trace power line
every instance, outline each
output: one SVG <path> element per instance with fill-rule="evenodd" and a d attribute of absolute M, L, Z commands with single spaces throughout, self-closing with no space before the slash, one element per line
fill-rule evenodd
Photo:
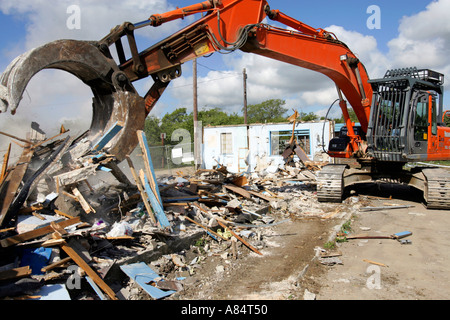
<path fill-rule="evenodd" d="M 197 64 L 203 67 L 212 71 L 221 73 L 226 74 L 233 74 L 240 75 L 240 73 L 231 71 L 224 71 L 216 70 L 214 69 L 197 62 Z"/>
<path fill-rule="evenodd" d="M 237 75 L 233 75 L 226 77 L 219 78 L 206 80 L 197 82 L 197 84 L 207 83 L 209 82 L 221 80 L 225 79 L 232 78 L 240 77 L 242 75 L 235 74 Z M 175 89 L 185 87 L 192 86 L 192 84 L 185 84 L 187 85 L 183 85 L 171 87 L 170 87 L 165 90 Z"/>

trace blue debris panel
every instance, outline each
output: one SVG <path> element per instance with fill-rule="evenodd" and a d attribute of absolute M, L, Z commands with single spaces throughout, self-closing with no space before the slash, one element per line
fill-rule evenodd
<path fill-rule="evenodd" d="M 171 290 L 165 291 L 155 287 L 151 285 L 151 282 L 161 277 L 145 263 L 143 262 L 133 264 L 125 265 L 120 266 L 121 270 L 131 279 L 133 280 L 153 298 L 156 299 L 160 299 L 171 295 L 177 291 Z"/>

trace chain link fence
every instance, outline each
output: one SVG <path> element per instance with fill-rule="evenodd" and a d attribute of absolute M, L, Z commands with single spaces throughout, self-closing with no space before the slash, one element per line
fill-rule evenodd
<path fill-rule="evenodd" d="M 151 156 L 154 169 L 156 173 L 164 171 L 162 172 L 169 174 L 176 174 L 177 169 L 189 167 L 194 167 L 194 143 L 187 143 L 185 144 L 170 145 L 160 146 L 149 146 Z"/>

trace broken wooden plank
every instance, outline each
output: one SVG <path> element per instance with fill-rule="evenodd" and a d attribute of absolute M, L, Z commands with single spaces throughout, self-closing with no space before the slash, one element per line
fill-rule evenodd
<path fill-rule="evenodd" d="M 244 175 L 241 175 L 237 177 L 232 180 L 232 183 L 237 186 L 240 187 L 244 186 L 244 185 L 248 184 L 248 180 L 247 179 Z"/>
<path fill-rule="evenodd" d="M 70 193 L 63 190 L 62 189 L 61 193 L 66 196 L 76 201 L 79 201 L 79 199 L 75 196 L 72 194 L 70 194 Z"/>
<path fill-rule="evenodd" d="M 225 230 L 225 228 L 229 230 L 232 235 L 240 241 L 246 246 L 250 249 L 256 253 L 260 255 L 264 255 L 261 252 L 246 241 L 239 236 L 229 227 L 228 227 L 225 225 L 219 220 L 217 220 L 218 224 L 222 226 Z"/>
<path fill-rule="evenodd" d="M 3 135 L 7 136 L 14 139 L 18 140 L 27 144 L 32 145 L 33 143 L 31 141 L 24 139 L 18 137 L 7 133 L 3 132 L 0 131 L 0 134 Z"/>
<path fill-rule="evenodd" d="M 54 232 L 54 229 L 49 225 L 37 229 L 3 239 L 0 242 L 3 247 L 8 247 L 14 245 L 42 236 L 46 235 L 46 234 Z M 80 222 L 80 217 L 76 217 L 71 219 L 59 222 L 56 224 L 64 228 L 69 226 Z"/>
<path fill-rule="evenodd" d="M 72 259 L 71 257 L 67 257 L 44 267 L 40 270 L 44 273 L 58 267 L 63 265 L 73 260 Z M 64 242 L 64 239 L 60 239 L 58 240 L 63 240 Z M 57 245 L 59 245 L 63 242 L 61 242 Z M 56 240 L 58 239 L 53 239 Z"/>
<path fill-rule="evenodd" d="M 88 214 L 92 212 L 96 212 L 94 208 L 88 203 L 81 193 L 77 188 L 72 188 L 72 192 L 76 197 L 78 200 L 84 211 Z"/>
<path fill-rule="evenodd" d="M 27 207 L 24 207 L 20 209 L 18 213 L 21 214 L 25 214 L 30 213 L 34 211 L 39 211 L 43 209 L 44 208 L 42 204 L 38 204 Z"/>
<path fill-rule="evenodd" d="M 250 193 L 250 194 L 260 198 L 267 201 L 272 202 L 270 201 L 275 201 L 276 199 L 270 196 L 268 196 L 260 192 L 253 191 L 251 190 L 246 191 Z"/>
<path fill-rule="evenodd" d="M 96 171 L 99 164 L 94 164 L 88 166 L 77 169 L 54 176 L 55 181 L 57 181 L 59 186 L 60 187 L 68 185 L 74 184 L 83 180 L 86 180 L 90 175 L 94 175 Z"/>
<path fill-rule="evenodd" d="M 74 217 L 57 209 L 54 209 L 54 212 L 59 215 L 62 216 L 63 216 L 70 219 Z"/>
<path fill-rule="evenodd" d="M 186 216 L 184 216 L 187 220 L 199 226 L 204 229 L 209 233 L 213 234 L 214 236 L 222 238 L 222 239 L 227 241 L 228 239 L 206 227 L 192 219 Z"/>
<path fill-rule="evenodd" d="M 44 241 L 41 245 L 41 247 L 47 248 L 46 247 L 58 246 L 62 244 L 65 240 L 63 239 L 51 239 Z"/>
<path fill-rule="evenodd" d="M 86 272 L 86 273 L 104 292 L 113 300 L 118 300 L 114 292 L 104 281 L 85 261 L 82 257 L 80 257 L 74 249 L 65 242 L 63 242 L 60 246 L 73 260 L 82 270 Z"/>
<path fill-rule="evenodd" d="M 38 213 L 36 212 L 32 212 L 32 215 L 36 217 L 41 220 L 46 220 L 46 218 L 42 216 Z"/>
<path fill-rule="evenodd" d="M 126 157 L 130 170 L 135 181 L 135 183 L 141 195 L 141 197 L 144 203 L 144 205 L 151 220 L 154 224 L 156 224 L 156 220 L 148 200 L 148 197 L 143 186 L 140 181 L 135 169 L 132 161 L 129 155 L 126 156 Z"/>
<path fill-rule="evenodd" d="M 32 271 L 30 267 L 31 266 L 23 266 L 25 267 L 20 267 L 7 270 L 3 271 L 0 272 L 0 280 L 7 280 L 14 279 L 31 275 Z"/>
<path fill-rule="evenodd" d="M 107 240 L 131 240 L 136 239 L 132 236 L 129 236 L 126 235 L 122 236 L 109 236 L 101 237 Z"/>
<path fill-rule="evenodd" d="M 394 209 L 409 208 L 414 206 L 412 205 L 393 205 L 391 206 L 370 207 L 366 207 L 360 208 L 360 211 L 368 211 L 385 210 Z"/>
<path fill-rule="evenodd" d="M 13 216 L 17 215 L 18 212 L 27 199 L 29 194 L 37 183 L 49 168 L 50 165 L 61 155 L 62 151 L 68 147 L 68 142 L 70 138 L 69 135 L 62 144 L 58 146 L 44 162 L 40 166 L 24 183 L 19 192 L 13 201 L 10 206 L 7 214 Z"/>
<path fill-rule="evenodd" d="M 141 169 L 140 171 L 140 179 L 145 189 L 147 195 L 154 210 L 156 218 L 157 219 L 159 224 L 162 229 L 169 228 L 171 227 L 170 223 L 167 218 L 164 212 L 164 210 L 162 204 L 158 201 L 149 184 L 147 177 Z"/>
<path fill-rule="evenodd" d="M 363 259 L 363 261 L 368 263 L 380 266 L 387 267 L 388 267 L 388 265 L 381 263 L 373 261 L 367 259 Z"/>
<path fill-rule="evenodd" d="M 99 151 L 105 147 L 120 131 L 123 128 L 124 124 L 120 122 L 115 122 L 106 132 L 94 145 L 92 148 L 93 151 Z"/>
<path fill-rule="evenodd" d="M 38 143 L 33 145 L 32 148 L 33 149 L 35 149 L 41 145 L 47 142 L 52 140 L 57 137 L 63 135 L 63 134 L 68 132 L 70 130 L 66 130 L 64 129 L 64 131 L 60 131 L 60 133 L 52 137 L 42 141 Z M 61 129 L 63 129 L 64 128 L 62 125 Z"/>
<path fill-rule="evenodd" d="M 307 155 L 305 151 L 297 144 L 294 150 L 293 150 L 297 156 L 298 156 L 302 163 L 304 163 L 310 161 L 310 160 Z"/>
<path fill-rule="evenodd" d="M 352 240 L 350 239 L 393 239 L 398 240 L 408 236 L 412 235 L 412 232 L 408 231 L 405 231 L 397 233 L 387 236 L 379 236 L 363 234 L 357 235 L 350 235 L 346 236 L 345 235 L 346 239 Z"/>
<path fill-rule="evenodd" d="M 244 198 L 251 199 L 251 194 L 246 190 L 237 186 L 229 184 L 225 184 L 224 187 L 229 190 L 240 195 L 244 197 Z"/>
<path fill-rule="evenodd" d="M 11 231 L 15 229 L 15 227 L 12 227 L 8 228 L 0 229 L 0 233 Z"/>
<path fill-rule="evenodd" d="M 1 172 L 0 175 L 0 184 L 1 184 L 6 176 L 8 165 L 11 148 L 11 144 L 10 142 L 8 148 L 4 156 Z"/>
<path fill-rule="evenodd" d="M 66 235 L 67 233 L 67 232 L 62 226 L 57 224 L 56 222 L 52 221 L 50 224 L 50 225 L 54 230 L 56 232 L 61 236 Z"/>
<path fill-rule="evenodd" d="M 153 191 L 159 203 L 162 204 L 162 200 L 160 194 L 159 188 L 157 183 L 155 174 L 153 166 L 150 152 L 145 134 L 142 130 L 137 130 L 137 134 L 140 146 L 143 153 L 144 162 L 144 166 L 146 171 L 147 178 L 149 182 L 149 185 Z"/>
<path fill-rule="evenodd" d="M 0 226 L 2 226 L 5 221 L 6 216 L 11 205 L 22 182 L 24 176 L 34 152 L 30 147 L 31 146 L 26 146 L 23 150 L 22 154 L 19 159 L 15 167 L 12 171 L 7 177 L 3 184 L 6 185 L 5 190 L 1 190 L 0 199 L 1 205 L 0 206 Z"/>

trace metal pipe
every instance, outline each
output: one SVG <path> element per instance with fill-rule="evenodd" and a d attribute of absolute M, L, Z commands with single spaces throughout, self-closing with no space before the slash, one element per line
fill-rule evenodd
<path fill-rule="evenodd" d="M 138 29 L 151 25 L 151 20 L 144 20 L 146 21 L 142 21 L 137 23 L 132 24 L 134 25 L 134 29 Z"/>
<path fill-rule="evenodd" d="M 362 98 L 362 100 L 365 100 L 366 98 L 366 94 L 363 87 L 360 72 L 358 67 L 356 64 L 355 69 L 355 73 L 357 80 L 357 81 L 360 91 Z"/>

